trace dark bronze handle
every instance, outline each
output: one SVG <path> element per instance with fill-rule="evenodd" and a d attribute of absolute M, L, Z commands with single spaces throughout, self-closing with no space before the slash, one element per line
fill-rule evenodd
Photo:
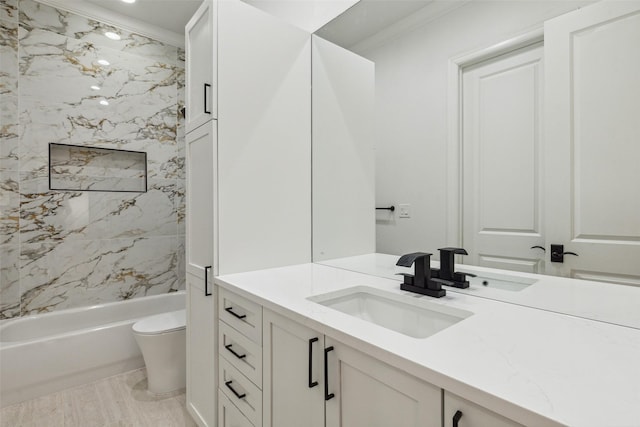
<path fill-rule="evenodd" d="M 308 388 L 312 388 L 318 385 L 318 382 L 312 380 L 312 364 L 313 360 L 312 355 L 312 351 L 313 343 L 318 341 L 319 340 L 316 336 L 308 341 L 308 347 L 309 351 L 308 358 Z"/>
<path fill-rule="evenodd" d="M 235 356 L 239 359 L 242 359 L 246 357 L 248 355 L 244 354 L 240 355 L 231 348 L 232 346 L 232 344 L 227 344 L 229 345 L 225 345 L 225 348 Z"/>
<path fill-rule="evenodd" d="M 235 317 L 239 319 L 243 319 L 247 317 L 246 315 L 240 315 L 234 312 L 232 307 L 226 307 L 225 310 L 226 311 Z"/>
<path fill-rule="evenodd" d="M 325 401 L 327 401 L 335 397 L 334 393 L 329 393 L 328 374 L 328 353 L 334 350 L 333 346 L 324 349 L 324 375 Z"/>
<path fill-rule="evenodd" d="M 211 111 L 208 111 L 207 108 L 207 96 L 208 92 L 206 88 L 211 87 L 211 85 L 207 83 L 204 83 L 204 113 L 209 114 L 211 114 Z"/>
<path fill-rule="evenodd" d="M 205 286 L 204 284 L 205 290 L 205 296 L 209 296 L 213 294 L 212 293 L 208 291 L 208 276 L 207 271 L 213 267 L 211 266 L 205 266 L 204 269 L 204 274 Z"/>
<path fill-rule="evenodd" d="M 388 210 L 392 212 L 396 211 L 395 210 L 395 206 L 392 206 L 388 207 L 376 207 L 376 210 Z"/>
<path fill-rule="evenodd" d="M 553 262 L 563 263 L 564 261 L 564 255 L 569 255 L 578 256 L 578 254 L 574 252 L 568 251 L 564 251 L 564 245 L 552 244 L 551 247 L 551 254 L 550 261 Z"/>
<path fill-rule="evenodd" d="M 462 418 L 463 414 L 462 412 L 458 410 L 454 415 L 453 418 L 453 427 L 458 427 L 459 425 L 459 420 Z"/>
<path fill-rule="evenodd" d="M 225 382 L 226 387 L 230 389 L 235 396 L 239 399 L 244 399 L 242 398 L 246 397 L 246 393 L 240 394 L 232 387 L 231 388 L 232 380 Z"/>
<path fill-rule="evenodd" d="M 538 249 L 544 250 L 542 251 L 546 252 L 546 250 L 543 246 L 535 245 L 537 246 L 533 246 L 529 249 L 539 248 Z"/>

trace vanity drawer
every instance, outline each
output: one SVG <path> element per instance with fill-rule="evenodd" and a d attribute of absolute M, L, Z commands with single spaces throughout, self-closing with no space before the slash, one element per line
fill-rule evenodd
<path fill-rule="evenodd" d="M 223 393 L 219 393 L 218 404 L 218 427 L 254 427 L 249 421 Z"/>
<path fill-rule="evenodd" d="M 223 357 L 255 384 L 262 389 L 262 348 L 257 344 L 246 337 L 220 320 L 219 325 L 219 353 Z"/>
<path fill-rule="evenodd" d="M 261 346 L 262 344 L 262 306 L 224 289 L 220 289 L 219 296 L 219 318 L 233 328 L 237 330 L 256 343 Z"/>
<path fill-rule="evenodd" d="M 262 393 L 260 389 L 250 381 L 238 370 L 234 367 L 224 358 L 219 358 L 219 388 L 228 398 L 248 419 L 255 427 L 260 427 L 262 424 Z"/>

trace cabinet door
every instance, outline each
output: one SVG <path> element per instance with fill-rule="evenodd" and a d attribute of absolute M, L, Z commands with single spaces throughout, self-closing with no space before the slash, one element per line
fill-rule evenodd
<path fill-rule="evenodd" d="M 249 421 L 233 404 L 223 393 L 220 392 L 218 402 L 218 427 L 254 427 Z"/>
<path fill-rule="evenodd" d="M 185 27 L 186 81 L 185 105 L 186 109 L 185 123 L 187 133 L 208 121 L 217 117 L 217 80 L 216 76 L 217 70 L 216 64 L 217 54 L 217 16 L 215 8 L 218 2 L 207 0 L 200 7 Z"/>
<path fill-rule="evenodd" d="M 328 372 L 327 397 L 334 396 L 326 400 L 326 426 L 357 427 L 440 427 L 442 414 L 441 401 L 441 389 L 417 379 L 408 374 L 360 352 L 326 337 L 325 342 Z"/>
<path fill-rule="evenodd" d="M 206 271 L 211 274 L 217 273 L 217 255 L 215 238 L 217 195 L 216 187 L 217 179 L 217 121 L 213 121 L 186 135 L 186 168 L 187 172 L 186 217 L 186 266 L 187 272 L 204 278 L 204 267 L 211 267 L 212 271 Z"/>
<path fill-rule="evenodd" d="M 445 391 L 444 396 L 444 427 L 516 427 L 521 425 L 500 415 L 486 409 L 450 393 Z"/>
<path fill-rule="evenodd" d="M 263 427 L 295 426 L 324 427 L 323 367 L 322 360 L 324 339 L 322 335 L 291 320 L 265 310 L 263 328 Z"/>
<path fill-rule="evenodd" d="M 187 380 L 186 389 L 187 409 L 196 422 L 201 426 L 211 427 L 216 425 L 216 392 L 217 385 L 216 376 L 217 371 L 215 346 L 216 332 L 215 328 L 216 322 L 214 292 L 210 291 L 212 295 L 205 295 L 204 283 L 200 277 L 187 273 L 186 277 L 187 285 Z"/>

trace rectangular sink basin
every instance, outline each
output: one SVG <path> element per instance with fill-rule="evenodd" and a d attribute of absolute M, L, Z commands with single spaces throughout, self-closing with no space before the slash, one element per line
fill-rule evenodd
<path fill-rule="evenodd" d="M 484 288 L 490 288 L 517 292 L 525 289 L 536 282 L 537 280 L 528 278 L 490 273 L 473 273 L 479 275 L 476 277 L 466 277 L 471 287 Z M 460 271 L 464 271 L 461 268 Z"/>
<path fill-rule="evenodd" d="M 357 286 L 338 291 L 310 297 L 309 300 L 341 312 L 414 338 L 426 338 L 457 323 L 474 314 L 467 311 L 429 302 L 423 297 L 419 298 L 410 295 L 393 293 L 366 286 Z"/>

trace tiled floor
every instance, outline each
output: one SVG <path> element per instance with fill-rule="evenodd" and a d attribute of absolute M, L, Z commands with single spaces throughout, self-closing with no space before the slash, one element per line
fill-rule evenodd
<path fill-rule="evenodd" d="M 4 408 L 0 412 L 0 427 L 154 427 L 196 427 L 186 410 L 184 392 L 173 394 L 161 399 L 149 395 L 146 389 L 146 374 L 143 368 L 81 386 L 48 395 Z"/>

